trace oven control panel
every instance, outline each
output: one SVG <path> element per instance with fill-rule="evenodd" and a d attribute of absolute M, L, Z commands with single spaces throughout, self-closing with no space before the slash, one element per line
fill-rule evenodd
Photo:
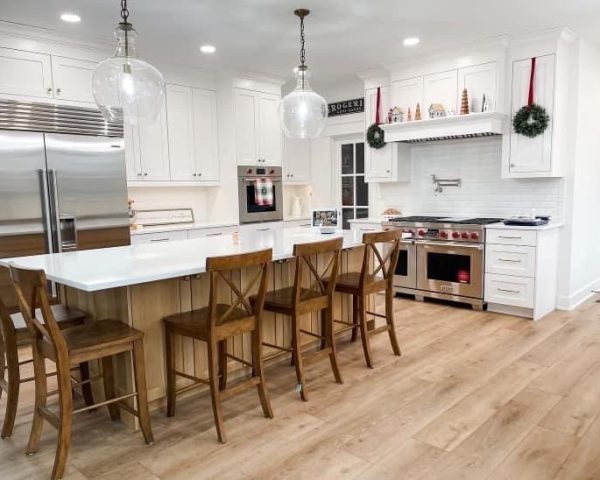
<path fill-rule="evenodd" d="M 482 231 L 478 231 L 474 229 L 461 229 L 439 228 L 415 227 L 401 227 L 405 237 L 409 237 L 417 239 L 430 240 L 451 241 L 460 242 L 479 243 L 483 243 L 483 236 Z"/>

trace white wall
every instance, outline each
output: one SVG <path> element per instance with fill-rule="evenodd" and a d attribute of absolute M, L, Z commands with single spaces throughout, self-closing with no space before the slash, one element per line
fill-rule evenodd
<path fill-rule="evenodd" d="M 531 213 L 534 208 L 537 214 L 547 214 L 558 220 L 563 218 L 564 192 L 563 179 L 501 179 L 501 153 L 502 141 L 500 137 L 438 142 L 432 142 L 411 147 L 411 181 L 406 183 L 372 184 L 373 213 L 377 214 L 389 207 L 395 207 L 405 215 L 426 214 L 460 215 L 499 217 Z M 442 178 L 461 178 L 461 187 L 445 187 L 442 193 L 435 193 L 431 177 L 432 173 Z"/>
<path fill-rule="evenodd" d="M 589 296 L 591 290 L 600 287 L 600 214 L 600 136 L 598 130 L 597 112 L 600 111 L 600 53 L 583 40 L 579 40 L 579 45 L 576 71 L 577 83 L 570 101 L 573 105 L 576 128 L 576 137 L 572 147 L 573 153 L 567 184 L 568 200 L 566 211 L 566 229 L 562 247 L 562 252 L 568 252 L 567 258 L 561 261 L 559 288 L 559 306 L 563 308 L 571 308 Z"/>
<path fill-rule="evenodd" d="M 134 207 L 137 210 L 172 209 L 181 208 L 192 208 L 194 213 L 194 218 L 196 222 L 203 222 L 212 221 L 209 217 L 207 198 L 208 191 L 213 189 L 191 187 L 130 187 L 128 191 L 129 198 L 135 200 Z M 223 219 L 224 222 L 229 219 Z"/>

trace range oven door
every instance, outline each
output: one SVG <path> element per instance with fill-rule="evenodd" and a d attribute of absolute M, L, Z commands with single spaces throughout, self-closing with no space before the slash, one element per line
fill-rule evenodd
<path fill-rule="evenodd" d="M 446 294 L 477 298 L 483 298 L 483 244 L 463 244 L 451 242 L 417 242 L 417 289 Z"/>
<path fill-rule="evenodd" d="M 283 220 L 283 210 L 282 183 L 280 178 L 271 178 L 266 181 L 260 178 L 252 177 L 243 177 L 239 179 L 239 211 L 240 223 L 248 223 L 270 221 L 278 221 Z"/>
<path fill-rule="evenodd" d="M 416 246 L 414 240 L 403 240 L 400 244 L 399 256 L 393 279 L 393 285 L 397 287 L 415 289 L 417 286 L 416 270 L 417 272 Z"/>

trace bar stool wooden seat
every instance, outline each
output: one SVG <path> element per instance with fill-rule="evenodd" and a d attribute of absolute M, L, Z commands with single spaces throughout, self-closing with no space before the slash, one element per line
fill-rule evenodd
<path fill-rule="evenodd" d="M 338 292 L 352 295 L 353 301 L 353 321 L 335 320 L 336 323 L 344 324 L 352 330 L 352 341 L 356 341 L 359 329 L 360 330 L 365 359 L 368 367 L 373 369 L 373 362 L 369 339 L 370 335 L 387 331 L 389 335 L 394 354 L 400 357 L 401 353 L 396 335 L 393 317 L 393 300 L 394 296 L 393 283 L 393 277 L 399 255 L 400 242 L 402 233 L 400 229 L 381 232 L 366 233 L 363 235 L 364 255 L 360 272 L 350 272 L 339 276 L 335 288 Z M 368 296 L 385 290 L 385 315 L 365 310 Z M 368 330 L 367 319 L 367 314 L 386 319 L 386 324 L 372 330 Z"/>
<path fill-rule="evenodd" d="M 148 410 L 143 347 L 143 333 L 119 321 L 105 320 L 61 330 L 51 308 L 45 287 L 47 283 L 44 271 L 19 268 L 11 266 L 10 270 L 21 311 L 29 330 L 33 336 L 32 346 L 35 383 L 35 405 L 31 432 L 26 452 L 33 455 L 37 450 L 45 420 L 59 430 L 58 441 L 51 479 L 62 479 L 70 445 L 73 414 L 94 409 L 106 405 L 113 420 L 119 419 L 119 407 L 139 418 L 141 428 L 146 444 L 153 441 Z M 80 363 L 101 359 L 106 401 L 74 410 L 70 372 L 72 367 Z M 115 398 L 115 390 L 112 357 L 123 352 L 132 352 L 136 391 Z M 56 364 L 57 375 L 59 414 L 53 413 L 46 405 L 47 399 L 52 393 L 47 391 L 46 358 Z M 131 398 L 137 398 L 137 410 L 122 401 Z M 34 314 L 36 307 L 40 309 L 44 324 L 40 322 Z"/>
<path fill-rule="evenodd" d="M 21 312 L 11 313 L 0 298 L 0 397 L 4 390 L 7 396 L 6 409 L 0 438 L 7 438 L 12 435 L 18 406 L 20 384 L 33 381 L 34 377 L 21 377 L 20 367 L 33 362 L 33 358 L 19 361 L 19 348 L 31 345 L 31 336 Z M 58 304 L 50 307 L 59 327 L 63 329 L 83 324 L 86 318 L 85 312 Z M 83 395 L 88 406 L 94 403 L 89 382 L 81 385 Z M 90 378 L 86 362 L 79 365 L 81 381 L 85 381 Z M 41 312 L 38 308 L 35 313 L 37 319 L 41 318 Z"/>
<path fill-rule="evenodd" d="M 206 270 L 210 277 L 209 303 L 207 307 L 163 318 L 165 330 L 167 381 L 167 416 L 174 416 L 176 405 L 176 395 L 191 387 L 176 389 L 176 377 L 180 376 L 196 382 L 190 387 L 209 385 L 214 419 L 219 442 L 223 443 L 227 441 L 224 427 L 221 400 L 256 386 L 264 415 L 269 418 L 273 417 L 264 376 L 262 349 L 262 313 L 268 273 L 268 266 L 272 259 L 272 250 L 268 249 L 244 254 L 206 258 Z M 201 378 L 176 370 L 176 355 L 175 334 L 207 342 L 209 379 Z M 247 332 L 252 333 L 252 363 L 227 353 L 227 338 Z M 227 389 L 227 361 L 228 357 L 252 368 L 252 374 L 250 378 Z M 241 273 L 243 269 L 251 279 L 242 292 L 230 279 L 230 273 Z M 219 303 L 219 299 L 224 297 L 225 292 L 234 300 L 232 304 Z M 258 287 L 258 292 L 255 304 L 251 305 L 248 297 Z M 256 271 L 253 277 L 246 272 L 251 269 Z"/>
<path fill-rule="evenodd" d="M 338 264 L 343 241 L 342 237 L 326 241 L 294 245 L 295 269 L 293 286 L 266 293 L 264 306 L 265 310 L 289 316 L 291 320 L 292 340 L 291 348 L 264 342 L 263 345 L 292 353 L 292 360 L 296 370 L 297 384 L 302 400 L 308 401 L 304 372 L 304 363 L 313 361 L 325 355 L 329 357 L 336 382 L 342 384 L 343 380 L 337 362 L 336 349 L 333 336 L 333 300 L 334 288 L 338 274 Z M 321 312 L 322 327 L 320 334 L 306 330 L 300 328 L 300 316 L 308 312 Z M 303 353 L 300 343 L 301 333 L 317 338 L 321 341 L 321 349 L 309 356 Z M 315 256 L 323 256 L 327 254 L 331 255 L 328 264 L 319 272 L 315 260 Z M 310 287 L 305 289 L 302 285 L 305 280 L 309 280 Z M 305 279 L 305 270 L 307 274 Z"/>

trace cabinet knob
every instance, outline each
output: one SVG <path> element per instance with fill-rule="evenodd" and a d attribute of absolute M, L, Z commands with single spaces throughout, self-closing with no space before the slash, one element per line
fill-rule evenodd
<path fill-rule="evenodd" d="M 140 172 L 136 174 L 138 175 L 136 176 L 142 176 L 142 173 Z"/>
<path fill-rule="evenodd" d="M 513 164 L 512 162 L 510 165 L 511 168 L 514 168 L 515 166 L 514 162 Z"/>
<path fill-rule="evenodd" d="M 289 175 L 292 177 L 294 177 L 294 175 L 292 174 Z"/>
<path fill-rule="evenodd" d="M 193 177 L 196 177 L 198 175 L 195 173 L 193 173 Z"/>
<path fill-rule="evenodd" d="M 200 177 L 201 175 L 202 177 L 202 173 L 201 173 L 196 174 Z"/>
<path fill-rule="evenodd" d="M 47 93 L 50 94 L 52 93 L 52 87 L 48 87 L 47 89 Z"/>
<path fill-rule="evenodd" d="M 391 173 L 390 170 L 387 170 L 386 173 L 390 174 Z"/>
<path fill-rule="evenodd" d="M 56 94 L 59 95 L 60 95 L 61 92 L 61 88 L 60 87 L 56 89 Z"/>
<path fill-rule="evenodd" d="M 148 173 L 146 172 L 144 172 L 143 176 L 148 176 Z"/>

